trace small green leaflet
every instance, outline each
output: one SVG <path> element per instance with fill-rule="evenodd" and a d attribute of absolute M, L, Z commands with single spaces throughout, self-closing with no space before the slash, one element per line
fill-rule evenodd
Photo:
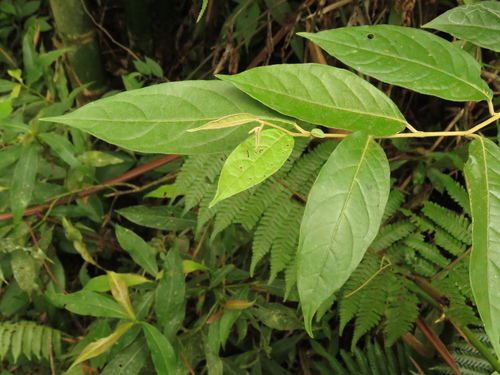
<path fill-rule="evenodd" d="M 490 49 L 500 53 L 500 2 L 496 1 L 482 1 L 480 2 L 456 7 L 442 14 L 430 22 L 421 27 L 430 28 L 446 32 L 460 39 L 463 39 L 482 47 Z"/>
<path fill-rule="evenodd" d="M 237 147 L 230 155 L 225 163 L 220 176 L 217 192 L 209 207 L 211 207 L 220 201 L 237 193 L 245 190 L 261 182 L 274 173 L 281 167 L 290 155 L 294 146 L 294 138 L 291 136 L 277 129 L 268 129 L 260 132 L 260 137 L 257 148 L 257 137 L 255 133 Z"/>
<path fill-rule="evenodd" d="M 349 27 L 323 31 L 315 34 L 311 33 L 297 33 L 307 38 L 344 63 L 363 73 L 385 82 L 403 87 L 425 94 L 437 96 L 451 101 L 475 101 L 488 100 L 492 98 L 492 91 L 481 78 L 481 65 L 471 56 L 466 52 L 454 46 L 447 41 L 426 31 L 404 27 L 388 25 Z"/>
<path fill-rule="evenodd" d="M 237 126 L 242 125 L 253 122 L 259 122 L 259 119 L 254 116 L 250 114 L 246 114 L 237 114 L 226 116 L 216 120 L 211 121 L 197 128 L 193 129 L 189 129 L 188 132 L 194 132 L 202 130 L 222 129 Z"/>
<path fill-rule="evenodd" d="M 307 332 L 312 336 L 312 317 L 327 299 L 344 284 L 361 260 L 366 250 L 377 234 L 384 212 L 390 189 L 390 178 L 389 165 L 385 154 L 381 147 L 367 133 L 359 132 L 346 137 L 335 150 L 322 168 L 309 194 L 301 226 L 297 262 L 297 284 Z"/>
<path fill-rule="evenodd" d="M 473 244 L 470 259 L 470 277 L 471 285 L 478 309 L 491 343 L 496 352 L 497 356 L 500 355 L 500 295 L 499 291 L 500 285 L 500 161 L 500 148 L 492 142 L 483 138 L 477 138 L 469 145 L 469 158 L 464 170 L 469 193 L 472 218 L 472 234 Z"/>

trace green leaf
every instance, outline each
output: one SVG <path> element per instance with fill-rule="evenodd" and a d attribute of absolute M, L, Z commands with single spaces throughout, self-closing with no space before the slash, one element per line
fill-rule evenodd
<path fill-rule="evenodd" d="M 311 321 L 313 316 L 323 302 L 342 286 L 361 260 L 366 250 L 377 234 L 388 198 L 390 186 L 389 164 L 382 148 L 365 133 L 354 133 L 343 140 L 335 150 L 321 170 L 309 194 L 301 226 L 297 262 L 297 284 L 307 332 L 312 335 Z"/>
<path fill-rule="evenodd" d="M 406 125 L 406 121 L 395 104 L 382 92 L 358 76 L 346 70 L 318 64 L 303 64 L 289 65 L 285 64 L 255 68 L 233 76 L 218 75 L 219 78 L 231 83 L 251 96 L 279 112 L 308 122 L 333 128 L 347 129 L 353 131 L 364 131 L 376 136 L 387 136 L 395 134 L 403 130 Z"/>
<path fill-rule="evenodd" d="M 144 338 L 136 340 L 128 347 L 115 355 L 104 368 L 100 375 L 137 375 L 143 367 L 146 360 L 149 356 L 149 351 Z"/>
<path fill-rule="evenodd" d="M 457 7 L 442 14 L 430 22 L 421 27 L 430 28 L 446 32 L 460 39 L 463 39 L 482 47 L 490 49 L 500 53 L 500 3 L 497 1 L 484 1 L 476 3 Z"/>
<path fill-rule="evenodd" d="M 208 122 L 208 123 L 201 126 L 197 128 L 188 130 L 188 132 L 193 132 L 203 130 L 209 130 L 220 129 L 238 126 L 254 122 L 258 122 L 259 120 L 258 118 L 252 115 L 242 113 L 244 114 L 236 114 L 223 117 L 223 118 Z"/>
<path fill-rule="evenodd" d="M 422 93 L 437 96 L 448 100 L 459 101 L 478 101 L 491 99 L 492 92 L 480 76 L 481 65 L 464 51 L 452 45 L 445 40 L 425 31 L 411 28 L 387 25 L 342 28 L 320 32 L 315 34 L 307 33 L 298 33 L 304 36 L 344 63 L 363 73 L 385 82 L 404 87 Z"/>
<path fill-rule="evenodd" d="M 176 355 L 172 346 L 165 336 L 155 327 L 143 321 L 142 325 L 155 367 L 158 374 L 173 375 L 177 373 L 177 360 Z"/>
<path fill-rule="evenodd" d="M 470 260 L 470 275 L 471 285 L 478 309 L 491 343 L 497 354 L 500 355 L 500 295 L 498 291 L 498 283 L 500 279 L 500 198 L 499 194 L 500 188 L 500 148 L 492 142 L 483 138 L 477 138 L 469 145 L 469 158 L 464 170 L 469 193 L 472 216 L 472 232 L 473 242 Z"/>
<path fill-rule="evenodd" d="M 70 367 L 70 369 L 82 362 L 91 358 L 93 358 L 103 353 L 107 350 L 125 333 L 136 323 L 129 322 L 121 325 L 117 327 L 116 331 L 110 335 L 104 338 L 98 340 L 86 346 L 84 350 L 80 354 Z"/>
<path fill-rule="evenodd" d="M 56 152 L 58 156 L 72 167 L 75 168 L 81 168 L 83 167 L 81 163 L 74 155 L 77 153 L 76 149 L 73 145 L 67 138 L 57 134 L 53 133 L 43 133 L 38 136 L 49 145 L 52 150 Z"/>
<path fill-rule="evenodd" d="M 156 260 L 156 250 L 148 244 L 139 236 L 133 232 L 116 224 L 115 230 L 117 239 L 124 250 L 126 250 L 135 262 L 151 275 L 156 277 L 158 273 L 158 268 Z"/>
<path fill-rule="evenodd" d="M 119 94 L 93 102 L 67 115 L 43 119 L 47 121 L 60 122 L 78 128 L 106 141 L 135 151 L 156 153 L 185 154 L 215 153 L 229 151 L 246 138 L 248 131 L 252 129 L 252 124 L 219 130 L 208 135 L 204 132 L 190 133 L 186 131 L 195 128 L 214 120 L 236 113 L 248 113 L 260 118 L 284 118 L 275 112 L 255 101 L 231 85 L 218 81 L 185 81 L 161 84 Z"/>
<path fill-rule="evenodd" d="M 118 210 L 116 210 L 119 214 L 136 224 L 148 227 L 165 230 L 182 230 L 188 228 L 196 228 L 196 219 L 184 218 L 175 217 L 176 213 L 174 208 L 170 207 L 148 207 L 140 205 L 141 206 L 133 206 Z"/>
<path fill-rule="evenodd" d="M 26 251 L 20 250 L 14 250 L 11 255 L 11 265 L 13 274 L 18 284 L 21 289 L 28 292 L 32 292 L 36 287 L 37 269 L 34 257 Z"/>
<path fill-rule="evenodd" d="M 93 278 L 88 281 L 84 286 L 83 290 L 99 292 L 106 292 L 111 290 L 109 279 L 107 275 L 102 275 Z M 149 280 L 143 276 L 137 274 L 123 273 L 117 273 L 118 277 L 124 282 L 126 286 L 132 286 L 139 285 L 144 283 L 151 282 L 151 280 Z"/>
<path fill-rule="evenodd" d="M 185 311 L 185 297 L 186 289 L 182 261 L 177 249 L 174 247 L 169 251 L 165 260 L 163 276 L 159 282 L 156 290 L 155 309 L 158 322 L 164 327 L 164 333 L 169 339 L 174 338 L 184 319 Z"/>
<path fill-rule="evenodd" d="M 209 207 L 211 207 L 220 201 L 247 189 L 261 182 L 274 173 L 283 165 L 290 155 L 294 146 L 294 138 L 280 130 L 276 129 L 269 129 L 261 131 L 259 137 L 255 134 L 250 137 L 236 148 L 229 156 L 224 165 L 220 175 L 217 192 Z M 258 138 L 258 147 L 255 146 Z"/>
<path fill-rule="evenodd" d="M 39 147 L 33 143 L 29 143 L 24 146 L 19 160 L 16 165 L 14 172 L 11 189 L 11 205 L 14 221 L 20 220 L 30 201 L 34 189 L 39 159 Z"/>
<path fill-rule="evenodd" d="M 112 271 L 107 271 L 111 292 L 114 298 L 120 305 L 126 313 L 128 317 L 132 320 L 136 320 L 137 319 L 131 303 L 128 291 L 128 287 L 118 274 Z"/>
<path fill-rule="evenodd" d="M 129 318 L 121 306 L 109 296 L 89 291 L 81 291 L 70 294 L 46 294 L 53 303 L 57 305 L 65 305 L 66 309 L 80 315 L 87 315 L 99 317 L 107 317 L 123 319 L 129 319 Z"/>

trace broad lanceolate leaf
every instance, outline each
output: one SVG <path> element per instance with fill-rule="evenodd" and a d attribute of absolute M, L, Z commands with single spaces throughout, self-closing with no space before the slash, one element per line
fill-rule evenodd
<path fill-rule="evenodd" d="M 172 346 L 165 336 L 155 327 L 143 321 L 142 325 L 155 367 L 158 374 L 173 375 L 177 374 L 177 360 L 176 355 Z"/>
<path fill-rule="evenodd" d="M 500 296 L 499 292 L 500 286 L 500 148 L 492 142 L 483 138 L 478 138 L 471 143 L 469 149 L 469 158 L 464 170 L 469 192 L 472 217 L 472 228 L 473 244 L 470 261 L 470 277 L 472 290 L 486 331 L 497 354 L 500 355 Z"/>
<path fill-rule="evenodd" d="M 269 129 L 261 131 L 259 135 L 254 134 L 236 148 L 229 156 L 225 163 L 221 172 L 216 195 L 210 205 L 210 207 L 222 200 L 247 189 L 261 182 L 274 173 L 283 165 L 292 152 L 294 145 L 294 138 L 280 130 L 276 129 Z M 258 147 L 255 146 L 258 141 Z"/>
<path fill-rule="evenodd" d="M 78 128 L 108 142 L 133 150 L 142 152 L 192 154 L 225 152 L 231 150 L 245 139 L 248 131 L 255 125 L 250 124 L 207 132 L 186 132 L 212 121 L 232 114 L 248 113 L 260 118 L 284 118 L 279 114 L 260 104 L 232 86 L 221 81 L 186 81 L 167 83 L 127 92 L 93 102 L 67 115 L 44 119 L 59 122 Z"/>
<path fill-rule="evenodd" d="M 107 350 L 125 333 L 136 323 L 126 323 L 121 325 L 110 335 L 104 338 L 98 340 L 88 345 L 80 354 L 71 366 L 70 369 L 76 365 L 84 361 L 97 356 L 103 353 Z"/>
<path fill-rule="evenodd" d="M 497 1 L 483 1 L 477 3 L 456 7 L 446 12 L 423 26 L 421 27 L 431 28 L 446 32 L 460 39 L 467 40 L 479 46 L 500 52 L 500 3 Z"/>
<path fill-rule="evenodd" d="M 258 118 L 250 114 L 236 114 L 232 115 L 226 116 L 220 119 L 214 120 L 207 123 L 198 128 L 188 130 L 188 132 L 193 132 L 201 130 L 208 130 L 221 129 L 225 128 L 238 126 L 253 122 L 257 122 Z"/>
<path fill-rule="evenodd" d="M 35 183 L 39 159 L 39 147 L 33 143 L 29 143 L 24 146 L 19 159 L 14 170 L 11 189 L 11 208 L 15 222 L 21 218 L 31 199 Z"/>
<path fill-rule="evenodd" d="M 385 82 L 408 88 L 418 92 L 456 101 L 478 101 L 491 99 L 492 92 L 480 76 L 481 65 L 464 51 L 452 45 L 445 40 L 425 31 L 411 28 L 387 25 L 375 25 L 334 29 L 313 34 L 309 33 L 298 33 L 314 42 L 330 54 L 350 66 L 363 73 Z"/>
<path fill-rule="evenodd" d="M 406 121 L 394 103 L 382 92 L 358 76 L 346 70 L 318 64 L 302 64 L 290 65 L 279 65 L 260 67 L 232 76 L 218 76 L 219 78 L 232 83 L 251 96 L 279 112 L 308 122 L 333 128 L 347 129 L 353 131 L 363 131 L 376 136 L 387 136 L 395 134 L 403 130 L 406 125 Z"/>
<path fill-rule="evenodd" d="M 109 281 L 111 292 L 114 298 L 120 305 L 124 310 L 129 318 L 132 320 L 136 320 L 136 318 L 130 299 L 127 286 L 123 280 L 121 279 L 119 275 L 112 271 L 108 271 L 107 274 Z"/>
<path fill-rule="evenodd" d="M 155 207 L 148 207 L 140 205 L 138 206 L 133 206 L 115 211 L 136 224 L 148 227 L 165 230 L 180 230 L 188 228 L 196 228 L 196 217 L 188 217 L 180 218 L 180 212 L 177 208 L 163 206 Z"/>
<path fill-rule="evenodd" d="M 153 276 L 156 277 L 158 273 L 158 268 L 156 258 L 156 250 L 142 239 L 142 238 L 130 230 L 120 226 L 116 225 L 115 229 L 117 238 L 123 249 L 127 251 L 134 261 L 143 268 L 147 272 Z"/>
<path fill-rule="evenodd" d="M 342 286 L 360 262 L 366 250 L 377 234 L 388 198 L 390 186 L 389 164 L 382 148 L 366 134 L 360 132 L 351 135 L 344 139 L 332 154 L 321 170 L 310 192 L 301 226 L 297 262 L 297 284 L 307 332 L 312 335 L 311 323 L 313 316 L 323 302 Z"/>

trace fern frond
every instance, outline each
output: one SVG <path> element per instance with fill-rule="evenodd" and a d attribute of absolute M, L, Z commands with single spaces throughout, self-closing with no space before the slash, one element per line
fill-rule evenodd
<path fill-rule="evenodd" d="M 394 189 L 396 190 L 391 190 L 385 209 L 384 214 L 382 220 L 382 222 L 384 222 L 390 218 L 401 206 L 402 204 L 405 200 L 405 196 L 404 195 L 399 189 Z"/>
<path fill-rule="evenodd" d="M 470 246 L 472 239 L 471 241 L 470 221 L 465 216 L 456 214 L 451 212 L 445 208 L 433 202 L 427 201 L 422 209 L 422 213 L 459 240 Z"/>
<path fill-rule="evenodd" d="M 396 242 L 402 239 L 412 232 L 416 229 L 415 225 L 408 220 L 403 220 L 392 224 L 391 224 L 381 228 L 375 239 L 371 245 L 371 248 L 375 251 L 379 251 L 389 247 Z"/>
<path fill-rule="evenodd" d="M 439 180 L 445 188 L 448 194 L 463 210 L 466 213 L 470 216 L 471 214 L 470 207 L 470 203 L 468 194 L 464 187 L 450 176 L 442 173 L 436 170 L 432 170 L 432 172 Z"/>
<path fill-rule="evenodd" d="M 406 245 L 414 249 L 422 256 L 426 259 L 432 262 L 442 268 L 446 267 L 450 262 L 450 260 L 441 255 L 438 249 L 434 246 L 424 241 L 422 235 L 418 234 L 412 234 L 405 239 L 404 242 Z"/>
<path fill-rule="evenodd" d="M 350 294 L 356 290 L 380 269 L 380 258 L 370 253 L 366 253 L 360 265 L 356 268 L 340 291 L 339 305 L 340 319 L 340 326 L 339 331 L 341 336 L 346 325 L 357 313 L 362 301 L 363 293 L 361 293 L 362 289 L 359 291 L 346 298 L 346 296 Z"/>
<path fill-rule="evenodd" d="M 438 268 L 433 264 L 429 262 L 422 258 L 415 258 L 415 259 L 410 265 L 414 272 L 415 273 L 424 277 L 430 277 L 436 274 L 438 270 Z"/>
<path fill-rule="evenodd" d="M 289 204 L 286 205 L 287 208 L 286 219 L 280 229 L 280 232 L 276 234 L 276 239 L 271 249 L 271 272 L 269 282 L 272 282 L 279 272 L 287 268 L 297 250 L 298 239 L 299 239 L 300 226 L 304 210 L 304 206 L 295 201 L 289 200 Z"/>
<path fill-rule="evenodd" d="M 52 349 L 56 355 L 61 355 L 61 332 L 55 329 L 46 326 L 38 325 L 34 322 L 25 321 L 15 322 L 8 321 L 6 322 L 0 322 L 0 358 L 3 360 L 6 356 L 10 354 L 13 360 L 14 365 L 23 353 L 29 361 L 35 356 L 39 361 L 43 358 L 48 359 Z"/>
<path fill-rule="evenodd" d="M 360 338 L 379 323 L 384 312 L 387 289 L 387 279 L 388 273 L 386 269 L 376 276 L 360 290 L 355 293 L 362 293 L 358 310 L 356 314 L 356 322 L 351 345 L 354 347 Z"/>
<path fill-rule="evenodd" d="M 424 217 L 419 216 L 414 214 L 412 214 L 410 219 L 412 223 L 416 225 L 421 231 L 430 233 L 434 232 L 435 228 L 435 224 L 430 220 Z"/>
<path fill-rule="evenodd" d="M 412 293 L 408 289 L 406 285 L 407 281 L 406 279 L 392 274 L 388 285 L 387 298 L 387 307 L 385 312 L 386 320 L 384 326 L 384 333 L 386 338 L 385 342 L 386 346 L 391 346 L 403 335 L 410 331 L 418 315 L 418 298 Z"/>
<path fill-rule="evenodd" d="M 206 190 L 205 194 L 200 203 L 198 216 L 197 227 L 197 235 L 200 233 L 206 223 L 215 216 L 219 208 L 219 204 L 209 208 L 209 206 L 215 195 L 217 190 L 217 185 L 213 184 Z"/>
<path fill-rule="evenodd" d="M 451 254 L 457 256 L 461 255 L 465 251 L 467 247 L 465 244 L 454 237 L 450 234 L 439 227 L 435 227 L 436 231 L 434 236 L 434 240 L 436 244 Z"/>

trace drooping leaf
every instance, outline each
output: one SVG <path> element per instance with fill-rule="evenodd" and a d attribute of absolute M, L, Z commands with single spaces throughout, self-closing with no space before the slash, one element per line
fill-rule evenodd
<path fill-rule="evenodd" d="M 311 325 L 312 317 L 324 301 L 342 286 L 359 263 L 378 231 L 387 201 L 390 187 L 388 162 L 384 152 L 379 145 L 364 133 L 354 133 L 343 140 L 334 151 L 320 172 L 310 192 L 301 226 L 297 262 L 297 284 L 307 330 L 312 336 Z"/>
<path fill-rule="evenodd" d="M 172 346 L 165 336 L 155 327 L 143 321 L 142 325 L 155 367 L 158 374 L 173 375 L 177 374 L 177 360 L 176 355 Z"/>
<path fill-rule="evenodd" d="M 185 81 L 161 84 L 119 94 L 93 102 L 73 112 L 63 116 L 48 118 L 43 120 L 59 122 L 78 128 L 110 143 L 140 152 L 192 154 L 225 152 L 231 150 L 246 138 L 253 125 L 249 124 L 232 128 L 221 129 L 210 133 L 202 132 L 189 133 L 188 130 L 232 114 L 248 113 L 260 118 L 284 118 L 277 113 L 262 105 L 227 83 L 216 81 Z"/>
<path fill-rule="evenodd" d="M 22 216 L 30 201 L 34 189 L 39 159 L 39 147 L 32 143 L 31 143 L 24 146 L 19 159 L 16 165 L 13 176 L 11 190 L 11 205 L 14 221 L 19 220 Z"/>
<path fill-rule="evenodd" d="M 318 64 L 304 64 L 288 65 L 279 65 L 260 67 L 231 76 L 218 75 L 219 78 L 231 83 L 251 96 L 279 112 L 308 122 L 333 128 L 347 129 L 353 131 L 363 131 L 376 136 L 387 136 L 395 134 L 403 130 L 406 125 L 406 121 L 395 104 L 382 92 L 358 76 L 346 70 Z"/>
<path fill-rule="evenodd" d="M 93 358 L 103 353 L 107 350 L 125 333 L 136 323 L 129 322 L 121 325 L 117 327 L 116 331 L 110 335 L 104 338 L 98 340 L 90 344 L 81 352 L 77 358 L 73 363 L 70 368 L 70 369 L 82 362 L 91 358 Z"/>
<path fill-rule="evenodd" d="M 388 25 L 371 26 L 349 27 L 324 31 L 315 34 L 309 33 L 298 33 L 314 42 L 330 54 L 346 64 L 363 73 L 385 82 L 404 87 L 422 93 L 436 96 L 453 101 L 478 101 L 491 99 L 492 92 L 480 76 L 481 65 L 466 52 L 452 45 L 445 40 L 425 31 L 411 28 Z"/>
<path fill-rule="evenodd" d="M 294 146 L 294 138 L 280 130 L 276 129 L 268 129 L 261 132 L 259 138 L 254 134 L 236 148 L 229 156 L 221 172 L 216 195 L 210 205 L 211 207 L 220 201 L 249 188 L 261 182 L 274 173 L 283 165 L 290 155 Z M 258 138 L 258 147 L 256 144 Z"/>
<path fill-rule="evenodd" d="M 500 355 L 500 294 L 498 294 L 500 275 L 500 148 L 492 142 L 483 138 L 477 138 L 469 145 L 469 159 L 464 169 L 469 193 L 472 218 L 472 233 L 473 241 L 470 259 L 470 278 L 472 290 L 476 301 L 479 312 L 492 345 L 498 355 Z"/>
<path fill-rule="evenodd" d="M 75 313 L 82 315 L 87 315 L 99 317 L 109 317 L 123 319 L 129 319 L 129 318 L 121 306 L 109 296 L 89 291 L 81 291 L 70 294 L 47 294 L 49 298 L 54 304 L 61 305 L 65 305 L 66 309 Z"/>
<path fill-rule="evenodd" d="M 180 212 L 174 210 L 176 208 L 168 207 L 148 207 L 140 205 L 138 206 L 132 206 L 115 211 L 121 215 L 136 224 L 148 227 L 165 230 L 180 230 L 188 228 L 196 228 L 196 222 L 195 218 L 188 217 L 186 218 L 180 218 Z"/>
<path fill-rule="evenodd" d="M 158 273 L 158 268 L 156 258 L 156 250 L 142 239 L 142 238 L 130 230 L 118 225 L 115 228 L 117 238 L 123 249 L 127 251 L 134 261 L 155 278 Z"/>
<path fill-rule="evenodd" d="M 460 39 L 463 39 L 482 47 L 490 49 L 500 53 L 500 3 L 497 1 L 482 1 L 480 2 L 456 7 L 442 14 L 430 22 L 421 27 L 430 28 L 446 32 Z"/>

